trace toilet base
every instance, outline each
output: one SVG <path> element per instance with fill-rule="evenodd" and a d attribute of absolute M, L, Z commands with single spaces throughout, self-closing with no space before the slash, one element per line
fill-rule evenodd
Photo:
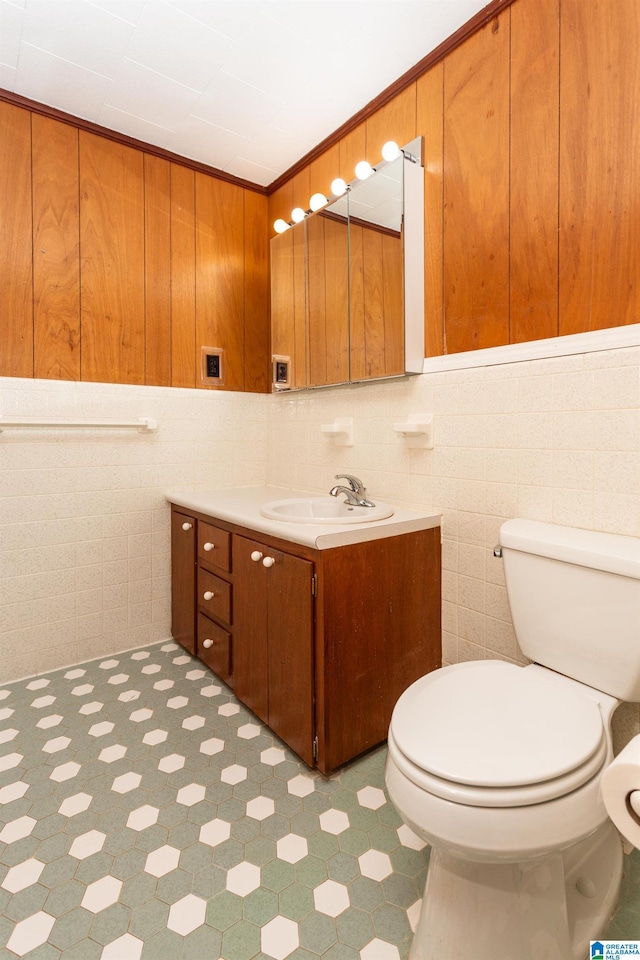
<path fill-rule="evenodd" d="M 589 940 L 601 936 L 616 904 L 622 876 L 622 849 L 618 833 L 608 821 L 593 835 L 560 853 L 521 863 L 493 864 L 465 861 L 432 849 L 421 914 L 408 960 L 522 960 L 583 960 L 587 956 Z"/>

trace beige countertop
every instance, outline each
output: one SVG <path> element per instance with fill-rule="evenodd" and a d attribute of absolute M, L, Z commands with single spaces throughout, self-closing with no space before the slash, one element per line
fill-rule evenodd
<path fill-rule="evenodd" d="M 164 496 L 168 502 L 183 508 L 256 531 L 316 549 L 325 549 L 390 537 L 440 526 L 441 514 L 428 511 L 422 512 L 394 506 L 394 514 L 386 519 L 361 523 L 339 524 L 290 522 L 264 518 L 260 511 L 262 505 L 271 501 L 295 497 L 316 496 L 320 495 L 298 490 L 266 486 L 250 486 L 219 490 L 194 490 L 183 488 L 167 491 Z"/>

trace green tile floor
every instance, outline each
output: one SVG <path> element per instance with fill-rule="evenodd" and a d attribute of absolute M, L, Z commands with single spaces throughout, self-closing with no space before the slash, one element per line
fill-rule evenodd
<path fill-rule="evenodd" d="M 36 960 L 286 960 L 400 960 L 407 957 L 419 910 L 429 851 L 403 824 L 384 794 L 384 747 L 326 778 L 310 770 L 244 707 L 210 671 L 171 642 L 62 670 L 0 688 L 0 957 Z M 618 939 L 640 938 L 640 858 L 636 854 L 626 859 L 622 901 L 606 935 Z"/>

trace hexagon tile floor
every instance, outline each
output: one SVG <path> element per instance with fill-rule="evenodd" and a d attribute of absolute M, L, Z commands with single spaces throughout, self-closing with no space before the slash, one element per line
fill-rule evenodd
<path fill-rule="evenodd" d="M 428 858 L 424 845 L 402 823 L 383 792 L 384 747 L 327 778 L 309 770 L 205 668 L 172 641 L 16 683 L 0 690 L 0 957 L 36 960 L 315 960 L 404 960 L 417 920 Z M 618 938 L 639 936 L 640 862 L 633 856 L 628 860 L 624 899 L 611 928 Z"/>

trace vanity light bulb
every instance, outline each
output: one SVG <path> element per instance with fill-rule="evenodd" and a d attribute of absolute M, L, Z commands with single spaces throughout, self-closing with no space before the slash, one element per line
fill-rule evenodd
<path fill-rule="evenodd" d="M 346 192 L 347 188 L 347 184 L 343 178 L 338 177 L 332 181 L 331 186 L 331 191 L 334 196 L 341 196 Z"/>
<path fill-rule="evenodd" d="M 356 177 L 360 180 L 364 180 L 371 176 L 374 171 L 371 165 L 367 161 L 363 160 L 356 165 L 355 170 Z"/>
<path fill-rule="evenodd" d="M 400 154 L 400 149 L 398 145 L 395 141 L 387 141 L 382 148 L 382 156 L 384 160 L 389 162 L 395 160 Z"/>
<path fill-rule="evenodd" d="M 309 203 L 310 209 L 315 212 L 320 209 L 328 203 L 327 199 L 324 194 L 320 193 L 316 193 L 311 196 Z"/>
<path fill-rule="evenodd" d="M 295 223 L 299 223 L 304 219 L 306 215 L 304 210 L 300 207 L 297 207 L 292 210 L 291 214 L 291 218 Z"/>
<path fill-rule="evenodd" d="M 281 218 L 274 220 L 273 226 L 274 230 L 279 234 L 283 233 L 288 229 L 290 225 L 285 221 Z"/>

